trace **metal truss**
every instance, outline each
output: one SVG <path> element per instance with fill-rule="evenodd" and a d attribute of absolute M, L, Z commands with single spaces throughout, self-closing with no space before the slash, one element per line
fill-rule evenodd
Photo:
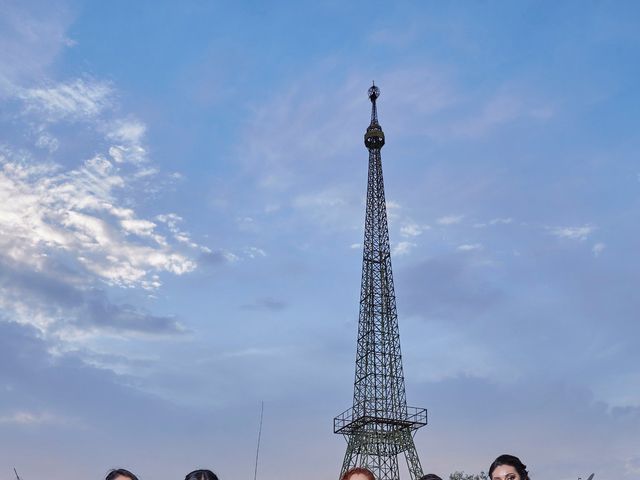
<path fill-rule="evenodd" d="M 407 407 L 402 362 L 395 294 L 392 271 L 388 226 L 380 149 L 385 143 L 384 133 L 378 122 L 376 101 L 380 94 L 379 88 L 374 85 L 368 91 L 372 106 L 371 121 L 363 139 L 369 152 L 368 182 L 367 191 L 362 273 L 353 406 L 334 419 L 334 433 L 343 434 L 347 440 L 347 447 L 341 471 L 341 477 L 348 469 L 358 466 L 366 467 L 373 472 L 377 480 L 399 480 L 398 455 L 404 454 L 411 479 L 416 480 L 422 476 L 422 470 L 413 439 L 416 430 L 427 424 L 427 411 L 421 408 Z"/>

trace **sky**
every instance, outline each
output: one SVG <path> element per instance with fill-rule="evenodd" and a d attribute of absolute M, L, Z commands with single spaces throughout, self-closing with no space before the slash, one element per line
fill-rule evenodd
<path fill-rule="evenodd" d="M 223 479 L 253 479 L 261 401 L 265 406 L 258 469 L 259 480 L 337 478 L 347 443 L 332 432 L 332 418 L 351 406 L 368 156 L 362 138 L 371 114 L 367 91 L 373 79 L 382 91 L 377 110 L 387 139 L 382 154 L 408 404 L 429 410 L 429 424 L 414 437 L 425 473 L 480 472 L 500 453 L 518 454 L 535 479 L 640 479 L 640 255 L 640 134 L 640 5 L 634 1 L 317 2 L 195 1 L 0 1 L 0 479 L 12 478 L 14 465 L 24 480 L 100 479 L 112 467 L 127 467 L 144 479 L 178 479 L 197 467 L 211 468 Z"/>

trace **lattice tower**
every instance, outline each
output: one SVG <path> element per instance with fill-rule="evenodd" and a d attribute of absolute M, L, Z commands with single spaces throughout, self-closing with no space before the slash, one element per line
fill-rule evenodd
<path fill-rule="evenodd" d="M 378 120 L 376 101 L 380 95 L 380 90 L 374 84 L 368 92 L 372 107 L 370 124 L 364 135 L 364 142 L 369 152 L 368 175 L 362 272 L 353 406 L 334 419 L 334 433 L 343 434 L 348 442 L 340 476 L 349 469 L 358 466 L 366 467 L 373 472 L 377 480 L 399 480 L 398 455 L 404 454 L 411 480 L 416 480 L 422 476 L 422 470 L 413 439 L 416 430 L 427 424 L 427 411 L 421 408 L 407 407 L 402 362 L 395 294 L 392 271 L 387 217 L 381 158 L 381 149 L 385 143 L 385 137 Z"/>

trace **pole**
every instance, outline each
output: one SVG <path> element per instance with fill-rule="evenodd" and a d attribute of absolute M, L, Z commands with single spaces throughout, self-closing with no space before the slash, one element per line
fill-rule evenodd
<path fill-rule="evenodd" d="M 257 478 L 258 461 L 261 438 L 261 434 L 263 421 L 264 405 L 264 401 L 261 401 L 261 410 L 259 427 L 257 445 L 255 461 L 254 478 L 254 480 L 258 479 Z"/>

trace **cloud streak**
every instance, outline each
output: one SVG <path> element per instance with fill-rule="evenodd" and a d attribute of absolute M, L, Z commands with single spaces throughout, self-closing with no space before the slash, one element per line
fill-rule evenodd
<path fill-rule="evenodd" d="M 437 224 L 444 226 L 447 226 L 459 224 L 463 219 L 465 217 L 462 215 L 448 215 L 439 218 L 436 220 Z"/>
<path fill-rule="evenodd" d="M 76 79 L 71 82 L 36 88 L 23 89 L 19 94 L 20 99 L 24 102 L 28 111 L 37 115 L 42 120 L 51 122 L 63 119 L 70 120 L 81 120 L 95 117 L 111 106 L 113 90 L 111 86 L 107 83 L 81 79 Z"/>
<path fill-rule="evenodd" d="M 587 225 L 575 227 L 571 226 L 559 227 L 549 227 L 550 233 L 555 236 L 562 239 L 578 240 L 582 241 L 585 240 L 595 231 L 596 227 L 592 225 L 587 224 Z"/>

